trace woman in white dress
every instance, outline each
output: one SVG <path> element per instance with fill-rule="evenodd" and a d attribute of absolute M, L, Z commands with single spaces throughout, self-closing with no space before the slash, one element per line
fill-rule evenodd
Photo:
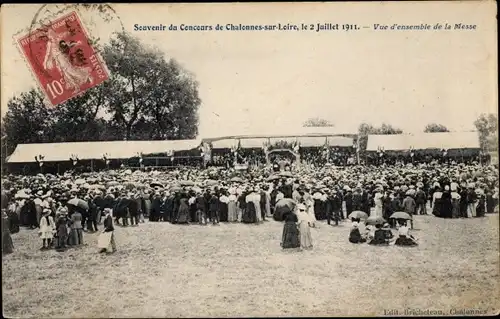
<path fill-rule="evenodd" d="M 380 188 L 377 188 L 376 193 L 374 197 L 375 209 L 372 215 L 370 216 L 383 217 L 383 196 L 382 191 L 384 191 Z"/>
<path fill-rule="evenodd" d="M 305 203 L 306 207 L 306 211 L 309 218 L 310 227 L 315 228 L 317 223 L 316 224 L 317 220 L 315 216 L 314 206 L 314 202 L 312 198 L 310 197 L 308 197 Z"/>
<path fill-rule="evenodd" d="M 310 228 L 310 219 L 309 215 L 306 211 L 306 206 L 300 203 L 297 207 L 297 213 L 299 233 L 300 245 L 302 249 L 312 249 L 313 245 L 311 233 Z"/>
<path fill-rule="evenodd" d="M 40 221 L 40 231 L 39 229 L 40 236 L 43 242 L 43 245 L 41 249 L 42 250 L 50 249 L 55 230 L 55 223 L 52 216 L 50 216 L 51 210 L 47 208 L 44 208 L 42 214 L 43 214 Z"/>
<path fill-rule="evenodd" d="M 228 222 L 236 222 L 238 218 L 237 207 L 237 198 L 235 194 L 236 193 L 234 188 L 232 189 L 230 189 L 230 194 L 228 198 Z"/>

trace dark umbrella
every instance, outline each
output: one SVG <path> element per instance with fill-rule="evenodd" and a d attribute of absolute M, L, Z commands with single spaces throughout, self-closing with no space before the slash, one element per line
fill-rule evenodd
<path fill-rule="evenodd" d="M 108 187 L 112 187 L 120 185 L 121 184 L 117 181 L 111 181 L 107 183 L 106 186 Z"/>
<path fill-rule="evenodd" d="M 88 210 L 89 208 L 88 203 L 85 201 L 81 199 L 77 198 L 73 198 L 66 203 L 69 205 L 73 205 L 71 206 L 79 207 L 85 210 Z"/>
<path fill-rule="evenodd" d="M 390 218 L 398 219 L 411 220 L 412 220 L 412 216 L 405 212 L 399 211 L 401 212 L 396 212 L 391 215 Z"/>
<path fill-rule="evenodd" d="M 231 182 L 242 183 L 243 181 L 243 179 L 239 177 L 234 177 L 230 179 Z"/>
<path fill-rule="evenodd" d="M 366 220 L 368 218 L 368 214 L 362 211 L 354 211 L 350 214 L 349 214 L 348 218 L 351 219 L 351 218 L 362 219 Z"/>
<path fill-rule="evenodd" d="M 150 187 L 153 188 L 160 187 L 158 188 L 163 188 L 165 187 L 161 184 L 157 182 L 154 182 L 150 184 Z"/>
<path fill-rule="evenodd" d="M 179 184 L 182 186 L 194 186 L 195 184 L 195 183 L 191 181 L 183 180 L 184 181 L 180 181 Z"/>
<path fill-rule="evenodd" d="M 278 180 L 281 179 L 279 178 L 281 177 L 276 175 L 272 175 L 270 176 L 265 180 L 269 182 L 271 181 Z"/>
<path fill-rule="evenodd" d="M 206 180 L 204 184 L 208 186 L 210 186 L 217 185 L 219 182 L 215 180 Z M 189 186 L 193 186 L 194 184 L 193 182 L 193 185 L 187 185 Z"/>
<path fill-rule="evenodd" d="M 285 172 L 280 173 L 280 176 L 285 177 L 292 177 L 294 176 L 291 172 L 287 171 Z"/>
<path fill-rule="evenodd" d="M 371 216 L 367 218 L 366 223 L 368 225 L 382 225 L 386 222 L 382 217 L 378 216 Z"/>
<path fill-rule="evenodd" d="M 294 200 L 289 198 L 284 198 L 279 200 L 276 204 L 274 214 L 273 216 L 275 220 L 280 221 L 282 221 L 285 215 L 294 211 L 296 204 Z"/>
<path fill-rule="evenodd" d="M 130 190 L 132 190 L 136 188 L 137 187 L 135 183 L 131 182 L 128 182 L 124 184 L 125 189 Z"/>
<path fill-rule="evenodd" d="M 178 186 L 172 186 L 170 189 L 170 191 L 175 192 L 177 192 L 182 191 L 182 187 Z"/>

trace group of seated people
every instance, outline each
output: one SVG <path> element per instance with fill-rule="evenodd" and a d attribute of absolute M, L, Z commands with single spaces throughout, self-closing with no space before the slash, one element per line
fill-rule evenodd
<path fill-rule="evenodd" d="M 367 242 L 371 245 L 389 245 L 394 238 L 393 234 L 388 223 L 383 224 L 377 224 L 374 226 L 362 224 L 360 219 L 352 218 L 352 226 L 349 237 L 349 242 L 354 243 L 363 243 Z M 416 240 L 409 232 L 409 228 L 406 220 L 398 220 L 397 223 L 398 236 L 393 244 L 400 246 L 414 246 L 418 245 Z"/>

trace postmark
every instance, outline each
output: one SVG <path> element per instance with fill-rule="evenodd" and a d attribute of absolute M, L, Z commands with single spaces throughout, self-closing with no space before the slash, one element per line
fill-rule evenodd
<path fill-rule="evenodd" d="M 82 93 L 91 88 L 99 85 L 109 78 L 109 72 L 104 62 L 92 45 L 87 32 L 81 20 L 76 11 L 72 11 L 38 28 L 18 39 L 18 44 L 34 75 L 40 87 L 45 94 L 52 107 L 56 106 Z"/>

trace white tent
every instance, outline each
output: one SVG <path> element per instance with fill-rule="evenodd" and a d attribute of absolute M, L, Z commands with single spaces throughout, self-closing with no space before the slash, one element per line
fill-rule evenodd
<path fill-rule="evenodd" d="M 368 138 L 367 151 L 378 151 L 380 147 L 385 151 L 407 151 L 411 149 L 418 150 L 441 149 L 451 150 L 454 149 L 480 149 L 479 136 L 477 132 L 442 132 L 438 133 L 399 134 L 389 135 L 369 135 Z"/>
<path fill-rule="evenodd" d="M 35 162 L 35 157 L 42 154 L 44 162 L 69 161 L 70 157 L 75 156 L 81 160 L 101 159 L 106 154 L 107 158 L 112 159 L 125 159 L 138 156 L 139 153 L 147 154 L 158 153 L 162 153 L 170 151 L 177 151 L 190 150 L 199 147 L 202 142 L 199 140 L 170 140 L 166 141 L 114 141 L 92 142 L 51 143 L 25 144 L 18 145 L 15 150 L 8 159 L 8 163 L 26 163 Z"/>

